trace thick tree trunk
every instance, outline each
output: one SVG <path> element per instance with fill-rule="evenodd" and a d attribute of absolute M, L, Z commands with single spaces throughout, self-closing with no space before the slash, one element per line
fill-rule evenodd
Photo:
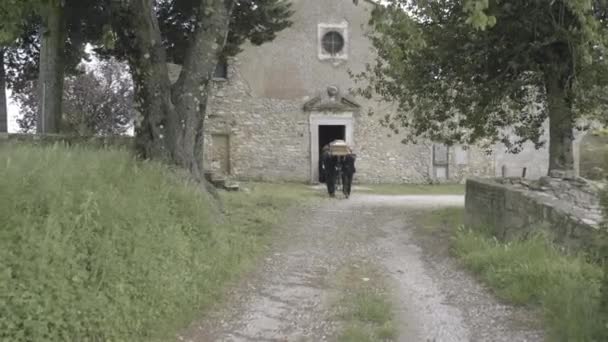
<path fill-rule="evenodd" d="M 6 87 L 6 77 L 4 59 L 4 48 L 0 48 L 0 133 L 6 133 L 8 130 L 7 122 L 8 124 L 8 113 Z"/>
<path fill-rule="evenodd" d="M 198 19 L 198 25 L 186 54 L 184 64 L 178 80 L 172 90 L 172 98 L 175 105 L 175 115 L 170 122 L 175 141 L 175 159 L 178 164 L 190 170 L 192 174 L 200 177 L 202 170 L 202 152 L 204 141 L 204 123 L 210 82 L 217 63 L 219 54 L 225 45 L 229 29 L 230 15 L 233 4 L 233 0 L 202 0 L 198 13 L 202 13 Z"/>
<path fill-rule="evenodd" d="M 135 97 L 137 108 L 143 120 L 136 124 L 135 130 L 136 136 L 136 148 L 139 155 L 143 158 L 155 159 L 169 163 L 173 163 L 172 152 L 172 139 L 167 123 L 174 110 L 171 100 L 171 90 L 166 61 L 166 52 L 163 47 L 160 29 L 151 0 L 132 0 L 127 3 L 116 0 L 113 4 L 117 22 L 116 28 L 120 30 L 118 35 L 127 40 L 131 48 L 129 52 L 129 61 L 135 86 Z M 125 22 L 131 23 L 130 27 L 124 27 Z"/>
<path fill-rule="evenodd" d="M 571 102 L 569 96 L 567 76 L 559 72 L 555 72 L 560 68 L 556 68 L 551 72 L 546 73 L 545 77 L 550 126 L 549 159 L 549 175 L 555 175 L 574 176 L 574 155 L 573 151 L 574 131 L 574 116 Z"/>
<path fill-rule="evenodd" d="M 201 0 L 197 29 L 193 32 L 179 79 L 172 88 L 170 84 L 166 61 L 166 52 L 161 43 L 161 34 L 158 22 L 154 12 L 152 0 L 130 0 L 126 7 L 121 7 L 125 3 L 114 0 L 112 9 L 120 11 L 123 19 L 116 28 L 124 27 L 124 19 L 128 19 L 132 26 L 118 34 L 124 38 L 131 37 L 130 63 L 136 88 L 135 93 L 139 111 L 144 119 L 136 129 L 136 144 L 141 156 L 145 158 L 158 159 L 188 169 L 195 178 L 200 179 L 202 174 L 203 129 L 209 83 L 217 61 L 219 52 L 223 49 L 227 35 L 233 0 Z"/>
<path fill-rule="evenodd" d="M 43 19 L 43 25 L 41 29 L 41 41 L 39 71 L 39 105 L 37 125 L 37 133 L 59 133 L 62 119 L 62 106 L 64 71 L 64 59 L 65 39 L 66 33 L 64 7 L 61 1 L 50 1 L 44 6 Z"/>

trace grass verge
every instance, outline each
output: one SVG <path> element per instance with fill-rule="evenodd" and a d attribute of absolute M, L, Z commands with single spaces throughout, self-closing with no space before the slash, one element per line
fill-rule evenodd
<path fill-rule="evenodd" d="M 334 340 L 338 342 L 361 342 L 384 341 L 395 341 L 397 334 L 393 321 L 393 310 L 386 292 L 382 275 L 374 270 L 370 265 L 356 267 L 350 266 L 338 273 L 338 288 L 341 293 L 341 297 L 337 304 L 337 316 L 341 323 L 341 330 Z"/>
<path fill-rule="evenodd" d="M 374 185 L 364 186 L 371 189 L 371 192 L 375 194 L 388 195 L 465 195 L 465 186 L 461 184 L 424 185 L 408 184 L 378 184 Z"/>
<path fill-rule="evenodd" d="M 485 283 L 491 287 L 499 298 L 520 305 L 528 305 L 541 308 L 544 313 L 544 321 L 551 341 L 600 341 L 598 334 L 601 329 L 601 323 L 599 319 L 600 305 L 600 289 L 603 272 L 600 266 L 588 262 L 582 257 L 564 255 L 543 236 L 538 235 L 524 241 L 501 242 L 483 232 L 460 228 L 463 221 L 463 209 L 441 209 L 420 216 L 418 224 L 427 226 L 426 230 L 448 230 L 452 236 L 451 250 L 461 261 Z"/>
<path fill-rule="evenodd" d="M 60 146 L 36 147 L 12 144 L 0 146 L 0 287 L 0 341 L 153 341 L 172 340 L 176 332 L 221 299 L 225 286 L 245 270 L 262 250 L 283 211 L 307 195 L 303 187 L 256 185 L 247 193 L 222 193 L 226 215 L 221 221 L 209 199 L 196 184 L 159 164 L 135 161 L 126 151 L 92 149 L 82 147 L 68 148 Z"/>

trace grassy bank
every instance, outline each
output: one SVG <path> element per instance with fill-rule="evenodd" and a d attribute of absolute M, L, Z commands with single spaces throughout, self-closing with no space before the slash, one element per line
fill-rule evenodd
<path fill-rule="evenodd" d="M 599 318 L 600 306 L 600 291 L 602 272 L 601 267 L 587 262 L 584 258 L 564 255 L 543 236 L 536 236 L 524 241 L 502 243 L 482 231 L 467 230 L 460 228 L 463 218 L 462 210 L 447 209 L 434 211 L 420 218 L 419 225 L 425 225 L 432 230 L 450 230 L 452 251 L 463 263 L 468 268 L 493 289 L 497 296 L 515 304 L 541 308 L 544 314 L 544 320 L 551 341 L 599 341 L 597 334 L 601 326 Z"/>
<path fill-rule="evenodd" d="M 393 309 L 386 291 L 383 276 L 370 265 L 360 265 L 356 267 L 350 266 L 337 273 L 337 288 L 342 294 L 335 305 L 337 318 L 341 323 L 341 328 L 334 340 L 338 342 L 359 342 L 394 341 L 398 333 L 393 323 Z"/>
<path fill-rule="evenodd" d="M 288 192 L 280 186 L 262 185 L 252 187 L 249 193 L 222 194 L 226 217 L 217 221 L 217 211 L 198 187 L 160 165 L 137 162 L 123 151 L 76 148 L 6 145 L 0 147 L 0 298 L 0 341 L 149 341 L 172 340 L 175 332 L 195 318 L 204 310 L 221 299 L 224 287 L 247 267 L 253 258 L 260 253 L 282 211 L 306 195 L 304 186 Z"/>

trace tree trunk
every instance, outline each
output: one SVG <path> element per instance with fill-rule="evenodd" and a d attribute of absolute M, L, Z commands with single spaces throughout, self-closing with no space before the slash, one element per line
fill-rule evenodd
<path fill-rule="evenodd" d="M 66 29 L 65 25 L 64 8 L 61 1 L 50 1 L 44 6 L 43 17 L 43 24 L 41 30 L 41 41 L 39 71 L 39 104 L 37 123 L 37 133 L 57 133 L 60 131 L 62 116 L 62 104 L 64 72 L 64 54 Z"/>
<path fill-rule="evenodd" d="M 170 122 L 175 141 L 175 159 L 178 164 L 188 169 L 193 175 L 200 177 L 203 168 L 202 159 L 204 140 L 204 124 L 210 81 L 217 65 L 219 55 L 225 45 L 229 29 L 230 17 L 234 1 L 230 0 L 202 0 L 199 11 L 198 25 L 186 54 L 183 67 L 178 80 L 172 90 L 172 99 L 175 106 L 175 114 Z"/>
<path fill-rule="evenodd" d="M 564 176 L 574 176 L 573 132 L 574 128 L 574 117 L 572 107 L 572 103 L 569 97 L 569 90 L 567 73 L 560 73 L 558 68 L 553 68 L 552 71 L 545 73 L 545 82 L 549 114 L 550 128 L 549 157 L 549 175 Z"/>
<path fill-rule="evenodd" d="M 8 128 L 7 124 L 8 120 L 8 113 L 6 87 L 6 77 L 4 61 L 4 48 L 0 48 L 0 133 L 4 133 L 8 132 Z"/>
<path fill-rule="evenodd" d="M 166 61 L 166 53 L 162 44 L 160 28 L 153 7 L 153 1 L 147 0 L 132 0 L 127 3 L 120 1 L 113 1 L 113 15 L 117 21 L 115 26 L 121 39 L 125 40 L 131 48 L 128 52 L 128 56 L 135 87 L 135 100 L 137 109 L 143 120 L 135 125 L 136 149 L 141 158 L 156 159 L 168 163 L 172 162 L 172 150 L 171 135 L 168 131 L 167 122 L 172 115 L 174 107 L 171 101 L 170 90 L 170 83 Z M 127 28 L 124 22 L 131 23 Z"/>
<path fill-rule="evenodd" d="M 135 87 L 135 96 L 139 111 L 143 117 L 143 121 L 136 128 L 136 146 L 141 157 L 160 160 L 185 168 L 197 179 L 201 180 L 202 172 L 203 129 L 210 80 L 218 59 L 218 54 L 224 48 L 233 0 L 201 0 L 197 29 L 192 34 L 183 67 L 178 80 L 174 86 L 170 85 L 166 61 L 166 52 L 161 43 L 161 33 L 151 0 L 132 0 L 123 8 L 119 7 L 125 2 L 113 1 L 113 12 L 119 11 L 123 19 L 115 25 L 121 38 L 130 40 L 132 49 L 129 54 Z M 124 29 L 125 18 L 132 26 Z"/>

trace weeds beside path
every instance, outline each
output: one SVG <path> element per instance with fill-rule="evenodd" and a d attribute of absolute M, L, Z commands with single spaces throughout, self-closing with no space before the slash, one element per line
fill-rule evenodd
<path fill-rule="evenodd" d="M 482 231 L 465 230 L 459 228 L 463 223 L 463 209 L 442 209 L 420 213 L 415 219 L 427 229 L 420 232 L 429 245 L 443 244 L 443 250 L 447 255 L 448 249 L 469 269 L 491 288 L 498 297 L 512 303 L 540 311 L 549 333 L 548 337 L 550 341 L 599 341 L 595 336 L 599 328 L 599 291 L 602 274 L 601 267 L 587 262 L 584 258 L 562 254 L 542 236 L 534 236 L 525 241 L 502 243 Z"/>

